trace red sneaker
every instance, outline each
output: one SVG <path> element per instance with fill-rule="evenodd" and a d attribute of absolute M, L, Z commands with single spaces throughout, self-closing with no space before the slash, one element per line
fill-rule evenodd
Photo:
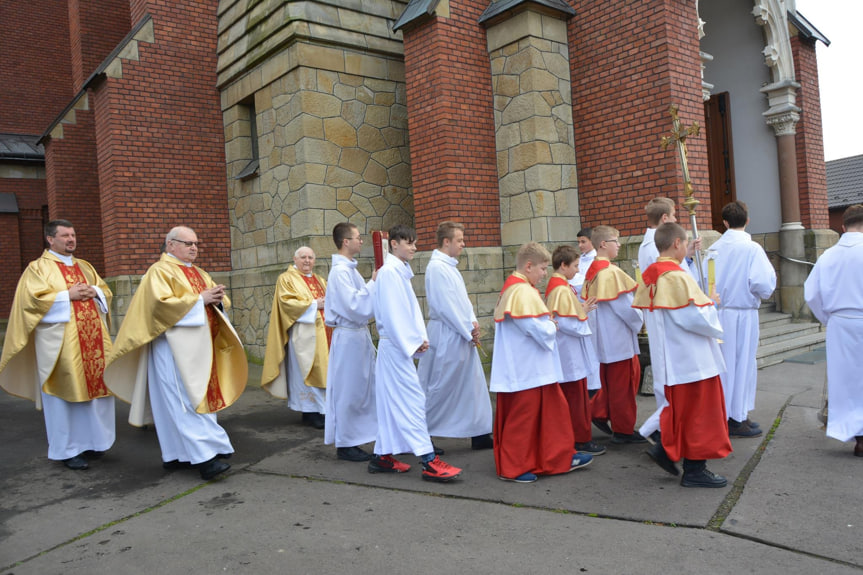
<path fill-rule="evenodd" d="M 436 457 L 432 460 L 423 464 L 422 478 L 426 480 L 441 482 L 447 482 L 460 476 L 462 469 L 452 466 Z"/>
<path fill-rule="evenodd" d="M 397 460 L 391 455 L 384 455 L 382 456 L 376 456 L 369 462 L 368 467 L 369 473 L 403 473 L 409 471 L 411 467 L 410 465 Z"/>

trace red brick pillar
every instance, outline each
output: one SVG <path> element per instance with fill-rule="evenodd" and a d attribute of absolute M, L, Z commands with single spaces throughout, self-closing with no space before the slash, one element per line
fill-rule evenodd
<path fill-rule="evenodd" d="M 488 55 L 484 31 L 476 21 L 489 2 L 481 0 L 450 0 L 448 17 L 439 15 L 403 30 L 404 37 L 406 88 L 415 220 L 421 250 L 435 247 L 434 234 L 439 222 L 449 219 L 465 223 L 469 240 L 471 246 L 498 246 L 500 242 L 500 214 L 496 160 L 493 104 Z"/>
<path fill-rule="evenodd" d="M 680 207 L 684 198 L 682 173 L 676 149 L 662 150 L 659 138 L 671 130 L 670 104 L 678 104 L 681 124 L 688 125 L 695 121 L 704 124 L 696 3 L 682 0 L 649 0 L 638 4 L 638 9 L 621 10 L 619 3 L 572 0 L 577 15 L 569 20 L 569 32 L 576 158 L 579 177 L 579 201 L 582 226 L 613 225 L 624 235 L 642 234 L 645 227 L 644 204 L 652 197 L 665 196 L 675 199 Z M 696 198 L 700 201 L 696 215 L 704 228 L 710 221 L 710 201 L 706 143 L 703 136 L 688 139 L 689 166 Z"/>
<path fill-rule="evenodd" d="M 193 227 L 203 243 L 198 262 L 209 271 L 229 271 L 231 264 L 223 125 L 216 86 L 217 32 L 217 4 L 190 0 L 133 0 L 130 5 L 133 27 L 148 13 L 153 22 L 141 29 L 135 50 L 117 58 L 106 79 L 93 89 L 106 268 L 106 275 L 140 274 L 156 259 L 165 234 L 176 224 Z"/>
<path fill-rule="evenodd" d="M 797 124 L 795 137 L 797 164 L 797 173 L 801 218 L 803 226 L 808 229 L 829 228 L 829 222 L 826 180 L 826 170 L 824 159 L 820 96 L 815 41 L 802 41 L 799 36 L 792 36 L 791 41 L 796 80 L 801 85 L 797 92 L 796 104 L 801 108 L 800 119 Z"/>
<path fill-rule="evenodd" d="M 79 90 L 83 84 L 130 30 L 129 7 L 129 0 L 68 0 L 68 8 L 72 73 L 75 90 Z"/>

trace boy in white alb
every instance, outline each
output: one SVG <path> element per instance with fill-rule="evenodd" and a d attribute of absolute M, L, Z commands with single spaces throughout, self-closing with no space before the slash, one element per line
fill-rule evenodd
<path fill-rule="evenodd" d="M 555 270 L 546 287 L 546 302 L 551 315 L 558 327 L 556 338 L 556 352 L 561 365 L 562 375 L 560 386 L 568 402 L 575 441 L 575 450 L 596 456 L 605 453 L 606 448 L 592 441 L 591 420 L 591 406 L 587 383 L 590 372 L 598 371 L 598 362 L 591 336 L 587 310 L 594 309 L 595 301 L 590 300 L 583 306 L 568 283 L 576 274 L 579 268 L 578 252 L 571 245 L 557 246 L 552 256 L 552 263 Z"/>
<path fill-rule="evenodd" d="M 591 240 L 592 229 L 588 227 L 580 229 L 577 235 L 577 241 L 580 254 L 578 261 L 578 269 L 575 275 L 568 282 L 572 287 L 577 298 L 584 304 L 580 297 L 586 273 L 597 255 Z M 599 362 L 597 360 L 591 364 L 591 368 L 587 378 L 587 389 L 591 399 L 601 388 L 601 382 L 599 374 Z M 596 315 L 588 313 L 588 322 L 591 333 L 587 338 L 593 350 L 593 358 L 596 359 L 597 349 L 596 336 Z"/>
<path fill-rule="evenodd" d="M 722 337 L 722 332 L 712 300 L 703 293 L 689 274 L 681 269 L 680 263 L 687 253 L 687 232 L 676 223 L 664 223 L 656 230 L 655 241 L 661 257 L 642 273 L 643 284 L 639 285 L 633 305 L 653 317 L 651 343 L 654 371 L 665 384 L 666 403 L 660 414 L 661 442 L 651 456 L 666 471 L 675 475 L 679 473 L 674 462 L 683 459 L 684 470 L 681 485 L 687 487 L 724 487 L 727 479 L 706 469 L 706 460 L 726 457 L 732 450 L 727 431 L 725 404 L 719 375 L 724 369 L 724 363 L 715 338 Z"/>
<path fill-rule="evenodd" d="M 438 249 L 434 250 L 425 272 L 425 288 L 429 311 L 428 331 L 430 348 L 419 360 L 417 373 L 426 395 L 426 417 L 430 436 L 470 437 L 472 449 L 492 449 L 492 408 L 485 376 L 476 348 L 479 341 L 479 325 L 462 276 L 457 268 L 459 256 L 465 246 L 463 225 L 447 221 L 440 224 L 437 230 Z"/>
<path fill-rule="evenodd" d="M 422 458 L 422 479 L 444 482 L 457 478 L 462 470 L 445 463 L 435 455 L 426 420 L 426 398 L 419 381 L 413 359 L 429 349 L 428 338 L 422 314 L 410 281 L 414 274 L 409 264 L 416 251 L 416 235 L 414 230 L 403 225 L 397 225 L 388 231 L 390 251 L 378 273 L 373 298 L 373 305 L 379 339 L 376 367 L 376 397 L 378 428 L 374 449 L 374 457 L 368 464 L 369 473 L 388 472 L 402 473 L 409 470 L 410 466 L 395 459 L 392 454 L 410 452 Z"/>
<path fill-rule="evenodd" d="M 863 205 L 857 204 L 846 209 L 843 215 L 843 233 L 838 242 L 822 254 L 804 285 L 804 297 L 812 312 L 827 328 L 828 408 L 827 436 L 844 441 L 856 440 L 854 456 L 863 457 L 863 356 L 863 254 Z"/>
<path fill-rule="evenodd" d="M 776 273 L 762 247 L 752 240 L 745 228 L 749 221 L 747 206 L 743 202 L 735 201 L 723 206 L 722 217 L 727 230 L 709 249 L 708 260 L 714 260 L 715 276 L 715 290 L 719 297 L 717 308 L 719 320 L 724 332 L 723 341 L 720 345 L 726 364 L 726 370 L 721 376 L 725 396 L 729 433 L 733 437 L 757 437 L 763 434 L 757 423 L 749 419 L 748 414 L 754 408 L 757 383 L 757 363 L 756 356 L 760 334 L 758 309 L 762 300 L 770 297 L 776 286 Z M 705 273 L 710 264 L 705 260 Z"/>
<path fill-rule="evenodd" d="M 377 432 L 374 367 L 376 352 L 369 333 L 368 322 L 374 317 L 372 296 L 376 271 L 369 282 L 365 282 L 357 270 L 356 258 L 361 252 L 363 241 L 358 228 L 353 223 L 341 222 L 333 228 L 333 239 L 338 251 L 334 256 L 327 281 L 325 308 L 326 325 L 333 328 L 327 375 L 325 434 L 325 444 L 336 444 L 338 459 L 357 462 L 368 461 L 371 456 L 359 446 L 374 440 Z"/>
<path fill-rule="evenodd" d="M 642 312 L 631 307 L 633 294 L 637 286 L 636 282 L 610 261 L 618 256 L 619 248 L 619 232 L 610 226 L 598 226 L 592 229 L 592 241 L 597 251 L 597 257 L 587 272 L 582 294 L 584 300 L 595 298 L 598 307 L 593 311 L 597 319 L 597 353 L 600 364 L 601 389 L 592 400 L 593 420 L 600 429 L 607 428 L 609 421 L 613 430 L 612 443 L 620 444 L 641 443 L 646 441 L 634 428 L 637 416 L 636 395 L 640 381 L 639 347 L 637 337 L 643 323 Z"/>
<path fill-rule="evenodd" d="M 493 434 L 496 471 L 500 479 L 522 483 L 537 481 L 537 476 L 565 473 L 590 464 L 592 456 L 585 453 L 574 453 L 574 440 L 568 404 L 558 383 L 562 377 L 560 364 L 555 356 L 556 326 L 535 285 L 545 277 L 550 258 L 548 251 L 536 242 L 521 245 L 516 257 L 516 271 L 505 281 L 495 309 L 495 336 L 491 375 L 491 391 L 497 392 L 497 407 Z"/>

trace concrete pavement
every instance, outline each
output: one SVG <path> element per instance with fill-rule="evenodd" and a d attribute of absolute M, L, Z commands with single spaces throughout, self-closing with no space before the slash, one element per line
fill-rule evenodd
<path fill-rule="evenodd" d="M 609 451 L 583 470 L 522 485 L 497 480 L 491 451 L 471 452 L 468 440 L 436 439 L 446 451 L 445 460 L 465 469 L 462 479 L 447 485 L 420 481 L 419 464 L 404 475 L 370 475 L 362 464 L 337 461 L 334 448 L 323 445 L 321 432 L 300 425 L 300 416 L 253 385 L 238 403 L 219 415 L 236 448 L 232 471 L 222 479 L 203 483 L 195 471 L 162 471 L 155 432 L 127 426 L 128 406 L 118 403 L 118 438 L 112 450 L 85 472 L 74 472 L 47 460 L 44 422 L 31 403 L 3 394 L 0 398 L 2 412 L 0 474 L 0 573 L 7 575 L 66 573 L 382 573 L 447 572 L 500 573 L 541 572 L 612 573 L 863 573 L 863 491 L 859 486 L 863 461 L 850 455 L 854 446 L 826 438 L 816 417 L 824 379 L 824 364 L 785 363 L 759 371 L 758 407 L 752 416 L 768 432 L 762 438 L 733 440 L 734 454 L 708 465 L 735 483 L 724 489 L 684 489 L 642 454 L 644 446 L 615 446 L 597 431 L 595 440 L 609 445 Z M 638 398 L 641 420 L 653 410 L 654 399 Z"/>

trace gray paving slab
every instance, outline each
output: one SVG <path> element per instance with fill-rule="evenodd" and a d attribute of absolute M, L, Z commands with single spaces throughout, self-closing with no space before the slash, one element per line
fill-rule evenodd
<path fill-rule="evenodd" d="M 863 573 L 854 542 L 860 540 L 860 521 L 848 516 L 862 508 L 851 483 L 863 460 L 851 457 L 848 446 L 826 440 L 814 420 L 821 398 L 825 365 L 780 364 L 760 371 L 757 407 L 752 415 L 766 430 L 779 421 L 772 438 L 734 439 L 734 454 L 710 467 L 738 482 L 740 487 L 714 490 L 683 489 L 642 455 L 643 446 L 612 446 L 587 469 L 521 486 L 497 480 L 491 451 L 470 451 L 467 440 L 439 439 L 449 462 L 465 468 L 465 479 L 445 486 L 421 481 L 418 467 L 403 476 L 367 474 L 364 465 L 336 461 L 333 447 L 322 446 L 322 432 L 301 425 L 299 416 L 258 388 L 250 387 L 237 404 L 219 415 L 236 448 L 231 475 L 211 483 L 202 482 L 195 472 L 163 472 L 155 434 L 125 425 L 128 408 L 118 404 L 118 439 L 113 449 L 86 472 L 73 472 L 47 460 L 44 425 L 31 403 L 0 394 L 3 422 L 0 431 L 0 573 L 185 573 L 193 571 L 345 573 L 455 571 L 495 572 L 556 571 L 619 573 L 715 572 L 790 573 Z M 638 398 L 641 420 L 654 408 L 653 397 Z"/>
<path fill-rule="evenodd" d="M 15 568 L 15 575 L 118 573 L 349 573 L 356 574 L 449 572 L 481 574 L 543 572 L 665 574 L 671 564 L 678 573 L 732 572 L 801 574 L 824 573 L 860 573 L 855 569 L 731 536 L 696 529 L 674 528 L 544 511 L 485 502 L 244 472 L 207 486 L 175 502 L 48 553 Z"/>

